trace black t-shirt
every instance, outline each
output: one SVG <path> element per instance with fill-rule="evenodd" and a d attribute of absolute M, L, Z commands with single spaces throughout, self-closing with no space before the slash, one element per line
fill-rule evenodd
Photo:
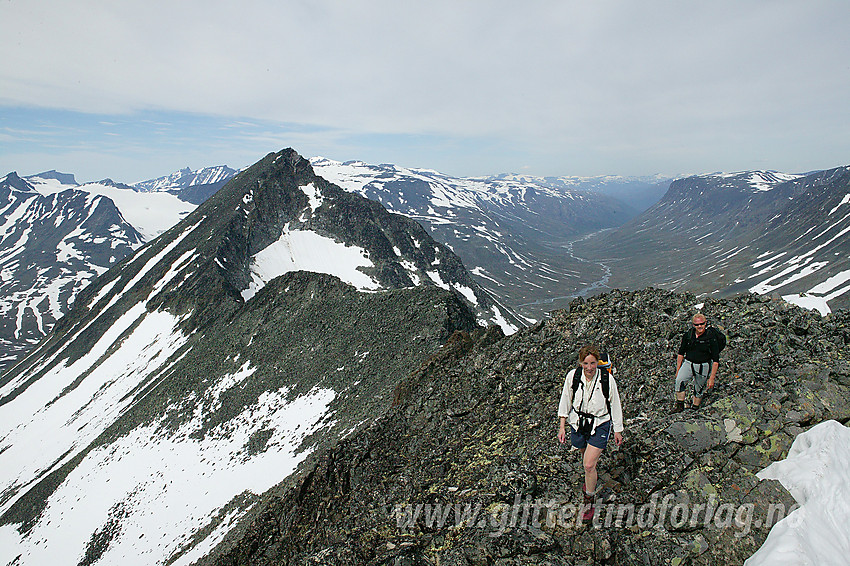
<path fill-rule="evenodd" d="M 692 329 L 684 332 L 678 354 L 684 356 L 686 360 L 696 363 L 719 362 L 719 346 L 717 341 L 713 336 L 713 330 L 707 329 L 701 336 L 697 337 L 695 331 Z"/>

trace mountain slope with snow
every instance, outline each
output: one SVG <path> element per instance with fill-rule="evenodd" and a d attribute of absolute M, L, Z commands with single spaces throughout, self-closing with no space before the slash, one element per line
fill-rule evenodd
<path fill-rule="evenodd" d="M 36 185 L 11 173 L 0 181 L 0 295 L 0 368 L 6 367 L 17 360 L 47 334 L 57 320 L 63 316 L 79 291 L 142 245 L 143 237 L 122 215 L 111 200 L 100 194 L 62 186 L 51 192 L 39 192 Z"/>
<path fill-rule="evenodd" d="M 850 166 L 804 175 L 758 172 L 692 177 L 675 181 L 666 195 L 658 204 L 621 228 L 595 240 L 580 243 L 579 254 L 605 258 L 617 266 L 609 284 L 626 288 L 637 288 L 650 285 L 679 290 L 688 290 L 724 296 L 746 291 L 779 296 L 826 314 L 830 309 L 850 306 L 850 206 Z"/>
<path fill-rule="evenodd" d="M 603 194 L 601 189 L 629 186 L 635 189 L 657 185 L 663 179 L 606 178 L 544 178 L 516 175 L 475 178 L 455 178 L 430 170 L 405 168 L 393 165 L 370 165 L 355 161 L 343 163 L 318 157 L 311 160 L 317 173 L 348 190 L 378 201 L 394 212 L 406 215 L 422 223 L 436 239 L 446 244 L 460 256 L 479 284 L 530 319 L 535 320 L 605 276 L 604 269 L 571 255 L 569 247 L 573 241 L 590 232 L 618 226 L 636 214 L 630 207 Z"/>
<path fill-rule="evenodd" d="M 25 360 L 0 377 L 0 563 L 41 564 L 50 562 L 104 564 L 133 560 L 151 564 L 188 564 L 203 556 L 253 507 L 262 493 L 276 486 L 338 440 L 369 424 L 390 406 L 397 384 L 458 330 L 475 332 L 477 319 L 508 317 L 471 279 L 456 256 L 408 218 L 389 213 L 378 204 L 346 192 L 315 175 L 308 162 L 289 149 L 267 157 L 245 171 L 179 223 L 78 293 L 71 311 Z M 323 266 L 316 263 L 316 250 L 330 263 Z M 305 267 L 334 274 L 300 271 Z"/>
<path fill-rule="evenodd" d="M 141 193 L 128 186 L 115 183 L 108 179 L 103 181 L 69 185 L 53 178 L 46 178 L 41 175 L 35 175 L 25 178 L 39 194 L 47 196 L 71 189 L 109 198 L 121 212 L 122 216 L 138 231 L 145 242 L 158 236 L 173 226 L 194 209 L 196 205 L 182 200 L 177 196 L 164 192 Z"/>
<path fill-rule="evenodd" d="M 142 193 L 108 179 L 79 185 L 73 175 L 49 171 L 21 179 L 13 172 L 0 181 L 0 219 L 3 223 L 0 239 L 0 290 L 3 298 L 0 302 L 0 370 L 14 363 L 48 333 L 58 319 L 67 312 L 79 291 L 140 246 L 173 226 L 194 209 L 195 205 L 166 192 Z"/>

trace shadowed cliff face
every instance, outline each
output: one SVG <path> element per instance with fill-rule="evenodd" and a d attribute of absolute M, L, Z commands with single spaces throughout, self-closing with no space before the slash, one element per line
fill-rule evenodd
<path fill-rule="evenodd" d="M 850 316 L 843 312 L 824 318 L 786 303 L 752 295 L 707 301 L 701 310 L 728 335 L 717 383 L 700 410 L 670 415 L 675 357 L 680 338 L 695 311 L 695 296 L 650 289 L 636 292 L 613 291 L 554 313 L 552 319 L 508 337 L 484 330 L 459 334 L 397 389 L 394 409 L 369 429 L 353 435 L 320 460 L 295 488 L 269 498 L 204 563 L 220 564 L 740 564 L 760 547 L 772 524 L 790 511 L 795 500 L 774 480 L 759 481 L 754 474 L 772 462 L 784 458 L 795 435 L 829 418 L 844 423 L 850 418 Z M 625 447 L 607 451 L 600 463 L 600 482 L 610 494 L 608 503 L 600 508 L 596 527 L 575 524 L 584 472 L 577 453 L 556 443 L 557 405 L 565 373 L 575 365 L 578 348 L 585 343 L 597 343 L 613 354 L 626 417 Z"/>

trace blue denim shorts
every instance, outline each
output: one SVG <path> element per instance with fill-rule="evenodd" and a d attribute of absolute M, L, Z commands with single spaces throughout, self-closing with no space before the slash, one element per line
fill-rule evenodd
<path fill-rule="evenodd" d="M 611 428 L 611 421 L 609 420 L 598 425 L 592 435 L 588 436 L 580 434 L 571 426 L 571 443 L 575 448 L 582 449 L 588 444 L 604 451 L 606 449 Z"/>

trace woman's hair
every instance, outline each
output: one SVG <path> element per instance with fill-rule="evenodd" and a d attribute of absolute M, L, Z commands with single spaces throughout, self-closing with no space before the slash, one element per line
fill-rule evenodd
<path fill-rule="evenodd" d="M 598 350 L 595 346 L 591 345 L 585 345 L 580 349 L 579 354 L 579 362 L 584 361 L 589 354 L 595 357 L 598 362 L 600 359 L 600 354 Z"/>

